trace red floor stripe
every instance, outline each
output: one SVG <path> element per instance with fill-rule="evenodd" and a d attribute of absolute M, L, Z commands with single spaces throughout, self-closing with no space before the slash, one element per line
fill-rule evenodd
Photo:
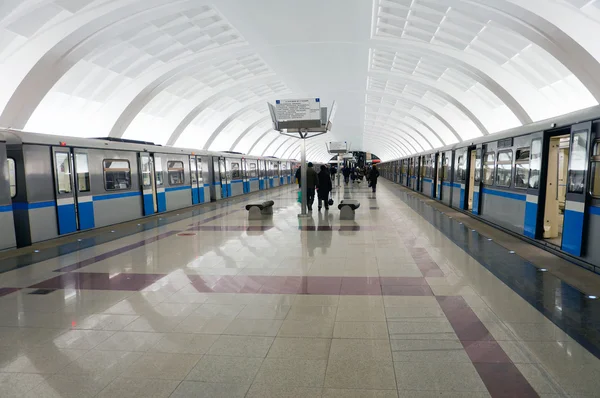
<path fill-rule="evenodd" d="M 494 398 L 515 397 L 526 398 L 539 396 L 494 338 L 461 296 L 438 296 L 437 300 L 479 374 L 490 394 Z"/>

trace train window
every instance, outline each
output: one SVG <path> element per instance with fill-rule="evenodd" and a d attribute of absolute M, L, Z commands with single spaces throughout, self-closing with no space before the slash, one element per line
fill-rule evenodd
<path fill-rule="evenodd" d="M 449 165 L 449 158 L 445 155 L 443 156 L 442 167 L 442 177 L 443 181 L 448 181 L 449 179 L 450 174 Z"/>
<path fill-rule="evenodd" d="M 183 185 L 185 181 L 184 172 L 184 166 L 183 162 L 179 161 L 167 161 L 168 180 L 170 186 Z"/>
<path fill-rule="evenodd" d="M 484 162 L 483 166 L 484 168 L 483 183 L 487 185 L 493 185 L 494 183 L 495 160 L 495 153 L 484 153 Z"/>
<path fill-rule="evenodd" d="M 257 177 L 257 167 L 256 163 L 250 163 L 250 171 L 249 169 L 250 178 L 254 178 Z"/>
<path fill-rule="evenodd" d="M 191 182 L 192 186 L 196 186 L 197 184 L 197 162 L 195 158 L 191 158 L 190 161 L 190 170 Z"/>
<path fill-rule="evenodd" d="M 14 159 L 10 158 L 9 157 L 6 161 L 8 170 L 10 189 L 10 195 L 13 199 L 16 195 L 17 190 L 16 181 L 16 172 L 15 163 Z"/>
<path fill-rule="evenodd" d="M 585 175 L 587 163 L 587 150 L 588 130 L 581 130 L 573 133 L 570 151 L 569 164 L 568 193 L 576 193 L 580 194 L 584 192 L 585 179 Z"/>
<path fill-rule="evenodd" d="M 163 177 L 162 162 L 160 157 L 155 155 L 154 157 L 155 181 L 156 187 L 162 187 L 164 184 Z"/>
<path fill-rule="evenodd" d="M 591 188 L 590 192 L 593 198 L 600 198 L 600 140 L 596 140 L 593 150 L 593 155 L 591 159 Z"/>
<path fill-rule="evenodd" d="M 88 164 L 88 155 L 84 153 L 75 153 L 75 168 L 77 180 L 77 188 L 79 192 L 90 192 L 90 176 Z"/>
<path fill-rule="evenodd" d="M 131 173 L 129 161 L 125 160 L 115 160 L 105 159 L 103 162 L 104 170 L 105 187 L 106 191 L 123 190 L 131 188 Z"/>
<path fill-rule="evenodd" d="M 497 168 L 496 175 L 496 185 L 504 187 L 510 187 L 511 183 L 512 175 L 512 164 L 513 154 L 512 150 L 504 150 L 498 152 Z"/>
<path fill-rule="evenodd" d="M 151 185 L 151 170 L 152 170 L 150 157 L 147 155 L 143 155 L 140 157 L 141 169 L 141 178 L 142 186 L 145 188 L 149 188 Z"/>
<path fill-rule="evenodd" d="M 466 156 L 462 155 L 458 157 L 457 162 L 457 171 L 456 180 L 459 181 L 465 181 L 466 175 L 466 164 L 465 157 Z"/>
<path fill-rule="evenodd" d="M 240 164 L 238 163 L 231 163 L 232 177 L 232 179 L 240 179 L 241 177 L 240 168 Z"/>
<path fill-rule="evenodd" d="M 535 189 L 539 189 L 539 184 L 541 168 L 542 150 L 542 139 L 536 139 L 532 141 L 531 146 L 530 158 L 531 158 L 529 167 L 530 171 L 528 184 L 529 188 Z"/>
<path fill-rule="evenodd" d="M 70 154 L 65 152 L 55 152 L 56 168 L 56 176 L 58 193 L 60 194 L 71 193 L 72 191 L 71 173 Z"/>
<path fill-rule="evenodd" d="M 530 153 L 530 148 L 521 148 L 516 150 L 515 169 L 515 188 L 524 189 L 528 188 L 529 175 Z"/>
<path fill-rule="evenodd" d="M 474 183 L 479 184 L 481 181 L 481 151 L 482 150 L 478 149 L 476 151 L 475 162 L 474 179 Z"/>

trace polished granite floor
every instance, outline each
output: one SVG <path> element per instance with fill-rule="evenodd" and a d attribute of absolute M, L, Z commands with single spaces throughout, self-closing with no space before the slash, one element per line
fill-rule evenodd
<path fill-rule="evenodd" d="M 0 260 L 0 330 L 0 397 L 531 397 L 595 397 L 600 389 L 599 302 L 526 260 L 392 184 L 382 181 L 375 196 L 363 185 L 336 191 L 335 200 L 352 197 L 362 202 L 355 221 L 340 222 L 337 208 L 298 221 L 295 189 L 287 187 L 254 196 L 276 200 L 273 219 L 249 223 L 243 205 L 250 197 L 165 216 L 161 219 L 114 227 L 114 232 Z"/>

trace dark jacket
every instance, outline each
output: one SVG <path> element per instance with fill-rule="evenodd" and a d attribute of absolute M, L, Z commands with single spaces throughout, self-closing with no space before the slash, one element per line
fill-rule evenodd
<path fill-rule="evenodd" d="M 377 183 L 377 178 L 379 177 L 379 173 L 377 169 L 373 168 L 372 168 L 370 172 L 369 180 L 372 185 L 376 185 Z"/>
<path fill-rule="evenodd" d="M 299 185 L 301 183 L 300 178 L 301 180 L 301 169 L 302 168 L 298 167 L 295 174 L 295 178 L 297 181 Z"/>
<path fill-rule="evenodd" d="M 344 167 L 342 171 L 342 175 L 343 173 L 344 177 L 346 177 L 350 176 L 351 171 L 350 170 L 348 167 Z"/>
<path fill-rule="evenodd" d="M 317 185 L 318 181 L 318 176 L 316 172 L 313 167 L 308 167 L 307 170 L 307 177 L 306 175 L 307 181 L 307 188 L 310 189 L 315 189 Z"/>
<path fill-rule="evenodd" d="M 329 193 L 332 189 L 332 185 L 331 178 L 330 174 L 328 170 L 321 170 L 318 174 L 318 197 L 323 200 L 324 199 L 328 199 Z"/>

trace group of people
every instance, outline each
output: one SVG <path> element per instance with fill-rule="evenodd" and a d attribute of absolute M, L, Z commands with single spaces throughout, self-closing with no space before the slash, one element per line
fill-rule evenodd
<path fill-rule="evenodd" d="M 314 166 L 312 162 L 307 163 L 306 181 L 307 201 L 308 210 L 312 212 L 312 206 L 314 202 L 315 192 L 317 192 L 318 202 L 318 210 L 321 211 L 323 202 L 324 202 L 325 211 L 329 209 L 329 196 L 333 187 L 331 174 L 325 165 L 321 165 L 319 173 L 314 170 Z M 296 179 L 301 188 L 301 168 L 299 167 L 296 172 Z"/>
<path fill-rule="evenodd" d="M 331 172 L 326 165 L 321 165 L 318 174 L 314 169 L 313 163 L 309 161 L 306 176 L 307 205 L 309 211 L 312 211 L 315 196 L 315 192 L 317 193 L 318 203 L 318 211 L 321 211 L 324 202 L 325 211 L 329 209 L 329 204 L 330 194 L 333 188 L 332 182 L 337 171 L 333 166 Z M 342 172 L 346 186 L 348 184 L 351 176 L 354 182 L 360 176 L 361 181 L 365 175 L 374 194 L 376 191 L 377 181 L 379 174 L 377 168 L 374 164 L 372 167 L 362 169 L 358 168 L 352 169 L 348 167 L 343 167 Z M 299 167 L 296 172 L 295 177 L 301 188 L 301 168 Z"/>

